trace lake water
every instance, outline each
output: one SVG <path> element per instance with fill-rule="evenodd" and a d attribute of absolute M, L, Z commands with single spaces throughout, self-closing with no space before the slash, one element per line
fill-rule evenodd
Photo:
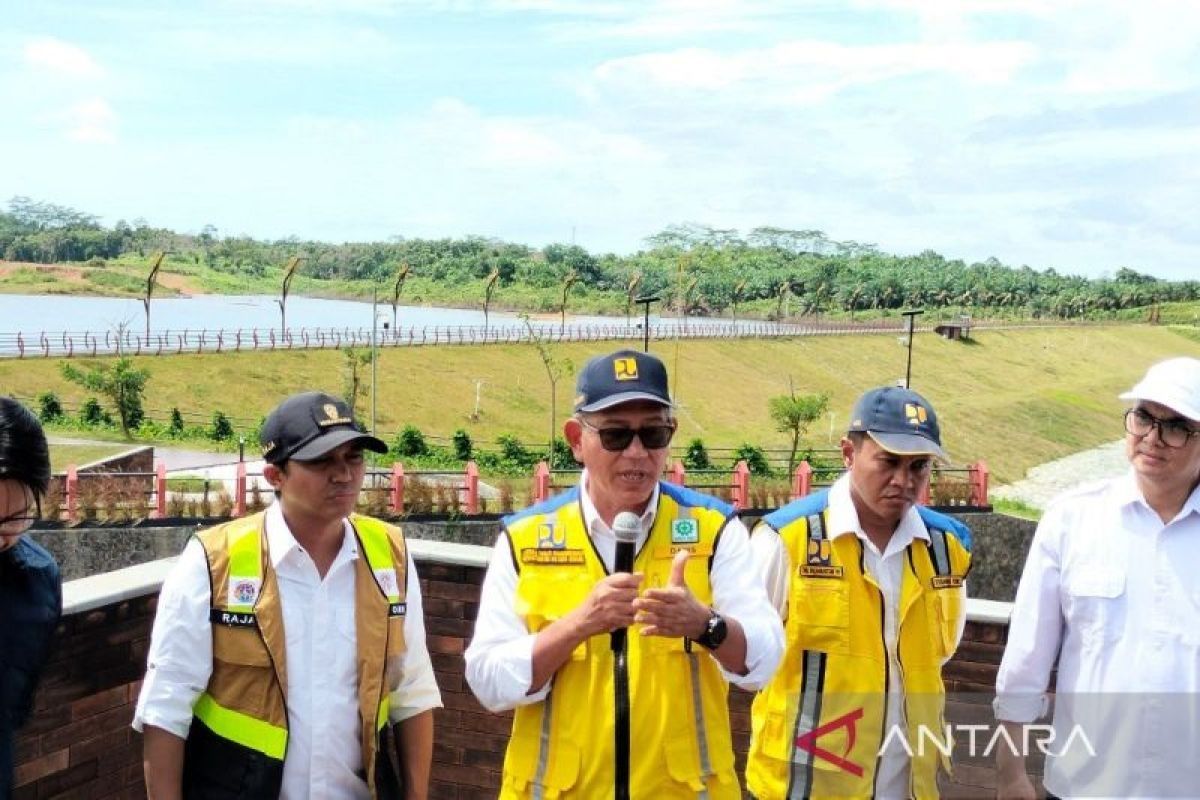
<path fill-rule="evenodd" d="M 123 323 L 134 333 L 145 331 L 145 312 L 141 299 L 45 295 L 20 295 L 0 294 L 0 334 L 73 331 L 112 331 Z M 202 295 L 182 298 L 152 299 L 150 311 L 151 330 L 156 332 L 207 329 L 279 329 L 281 320 L 277 298 L 266 296 Z M 368 302 L 337 300 L 292 296 L 286 303 L 288 328 L 370 328 L 372 324 L 372 305 Z M 481 326 L 485 322 L 482 310 L 427 307 L 397 306 L 394 324 L 390 303 L 377 306 L 380 327 L 385 322 L 400 328 L 431 326 Z M 568 323 L 576 325 L 623 325 L 625 318 L 567 315 Z M 489 316 L 489 326 L 496 328 L 520 328 L 524 325 L 516 314 L 492 311 Z M 558 315 L 541 315 L 534 320 L 558 324 Z"/>

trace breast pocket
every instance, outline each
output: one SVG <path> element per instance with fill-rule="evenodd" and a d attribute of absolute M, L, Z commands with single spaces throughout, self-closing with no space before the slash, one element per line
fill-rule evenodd
<path fill-rule="evenodd" d="M 1125 626 L 1125 601 L 1126 575 L 1124 570 L 1116 565 L 1085 565 L 1077 567 L 1069 573 L 1065 585 L 1064 610 L 1069 624 L 1079 631 L 1085 645 L 1094 645 L 1113 640 L 1120 636 Z"/>
<path fill-rule="evenodd" d="M 850 614 L 849 587 L 841 580 L 795 579 L 795 586 L 789 607 L 788 626 L 796 631 L 798 644 L 803 649 L 834 653 L 846 653 L 849 648 L 849 628 Z"/>

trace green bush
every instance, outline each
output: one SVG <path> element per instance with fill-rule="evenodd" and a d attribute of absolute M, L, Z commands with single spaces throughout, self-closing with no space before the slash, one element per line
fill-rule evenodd
<path fill-rule="evenodd" d="M 553 446 L 552 457 L 550 467 L 554 469 L 569 469 L 578 466 L 570 447 L 566 441 L 561 437 L 556 436 L 553 441 Z"/>
<path fill-rule="evenodd" d="M 706 470 L 711 469 L 712 465 L 708 454 L 703 442 L 700 438 L 695 438 L 688 445 L 682 460 L 684 467 L 689 470 Z"/>
<path fill-rule="evenodd" d="M 739 461 L 745 460 L 752 474 L 757 475 L 771 475 L 771 469 L 762 448 L 748 443 L 743 443 L 734 452 L 732 461 L 734 465 Z"/>
<path fill-rule="evenodd" d="M 62 406 L 56 394 L 52 392 L 45 392 L 38 396 L 39 412 L 39 416 L 42 421 L 47 423 L 59 421 L 63 418 L 64 414 Z"/>
<path fill-rule="evenodd" d="M 498 437 L 497 442 L 500 447 L 500 459 L 512 468 L 531 468 L 540 460 L 538 455 L 526 449 L 516 437 L 510 434 L 503 434 Z"/>
<path fill-rule="evenodd" d="M 209 433 L 209 437 L 215 441 L 224 441 L 231 440 L 234 436 L 234 432 L 231 420 L 224 412 L 218 410 L 214 412 Z"/>
<path fill-rule="evenodd" d="M 172 407 L 170 416 L 170 420 L 168 430 L 169 434 L 174 437 L 178 437 L 184 433 L 184 425 L 180 410 L 176 407 Z"/>
<path fill-rule="evenodd" d="M 93 426 L 104 424 L 107 415 L 104 411 L 95 397 L 89 397 L 83 404 L 80 409 L 79 416 L 81 422 L 85 425 Z"/>
<path fill-rule="evenodd" d="M 401 457 L 421 457 L 429 454 L 429 448 L 423 435 L 419 429 L 412 425 L 406 425 L 398 435 L 393 448 L 397 455 Z"/>
<path fill-rule="evenodd" d="M 460 428 L 456 430 L 452 436 L 452 442 L 455 458 L 464 462 L 471 460 L 473 452 L 473 443 L 470 436 L 465 430 Z"/>

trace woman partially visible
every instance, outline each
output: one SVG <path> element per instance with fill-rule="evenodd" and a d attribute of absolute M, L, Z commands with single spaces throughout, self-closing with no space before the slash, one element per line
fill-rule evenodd
<path fill-rule="evenodd" d="M 8 800 L 12 790 L 14 733 L 29 715 L 39 674 L 48 657 L 51 640 L 61 613 L 61 585 L 58 567 L 47 551 L 23 535 L 40 515 L 40 504 L 50 481 L 50 465 L 47 441 L 37 417 L 16 400 L 0 397 L 0 800 Z"/>

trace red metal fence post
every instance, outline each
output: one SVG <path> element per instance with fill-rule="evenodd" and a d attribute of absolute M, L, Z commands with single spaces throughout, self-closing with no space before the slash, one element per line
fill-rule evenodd
<path fill-rule="evenodd" d="M 535 468 L 533 482 L 533 502 L 536 503 L 542 502 L 550 497 L 551 476 L 549 467 L 546 461 L 540 461 Z"/>
<path fill-rule="evenodd" d="M 741 460 L 734 466 L 732 482 L 732 499 L 735 509 L 749 508 L 749 485 L 750 471 L 745 460 Z"/>
<path fill-rule="evenodd" d="M 472 461 L 467 462 L 466 469 L 466 513 L 473 515 L 479 513 L 479 471 L 476 462 Z"/>
<path fill-rule="evenodd" d="M 65 484 L 65 495 L 67 514 L 67 519 L 72 522 L 77 521 L 78 481 L 78 475 L 76 465 L 68 465 Z"/>
<path fill-rule="evenodd" d="M 685 468 L 681 461 L 676 460 L 670 468 L 667 479 L 671 483 L 680 486 L 686 486 L 686 473 Z"/>
<path fill-rule="evenodd" d="M 166 467 L 165 460 L 161 459 L 155 459 L 155 479 L 154 483 L 155 505 L 155 509 L 150 517 L 160 519 L 166 516 L 167 493 L 166 484 Z"/>
<path fill-rule="evenodd" d="M 811 488 L 813 476 L 813 469 L 807 460 L 800 462 L 795 471 L 793 478 L 791 499 L 795 499 L 806 496 L 811 492 Z"/>
<path fill-rule="evenodd" d="M 391 508 L 393 513 L 398 516 L 403 515 L 405 506 L 404 491 L 404 487 L 405 479 L 403 466 L 399 461 L 393 464 L 391 479 Z"/>
<path fill-rule="evenodd" d="M 970 466 L 971 486 L 971 503 L 975 506 L 987 506 L 989 502 L 989 470 L 983 459 Z"/>
<path fill-rule="evenodd" d="M 246 509 L 247 474 L 245 462 L 240 460 L 237 464 L 236 471 L 234 493 L 234 502 L 233 513 L 235 517 L 245 516 Z"/>

